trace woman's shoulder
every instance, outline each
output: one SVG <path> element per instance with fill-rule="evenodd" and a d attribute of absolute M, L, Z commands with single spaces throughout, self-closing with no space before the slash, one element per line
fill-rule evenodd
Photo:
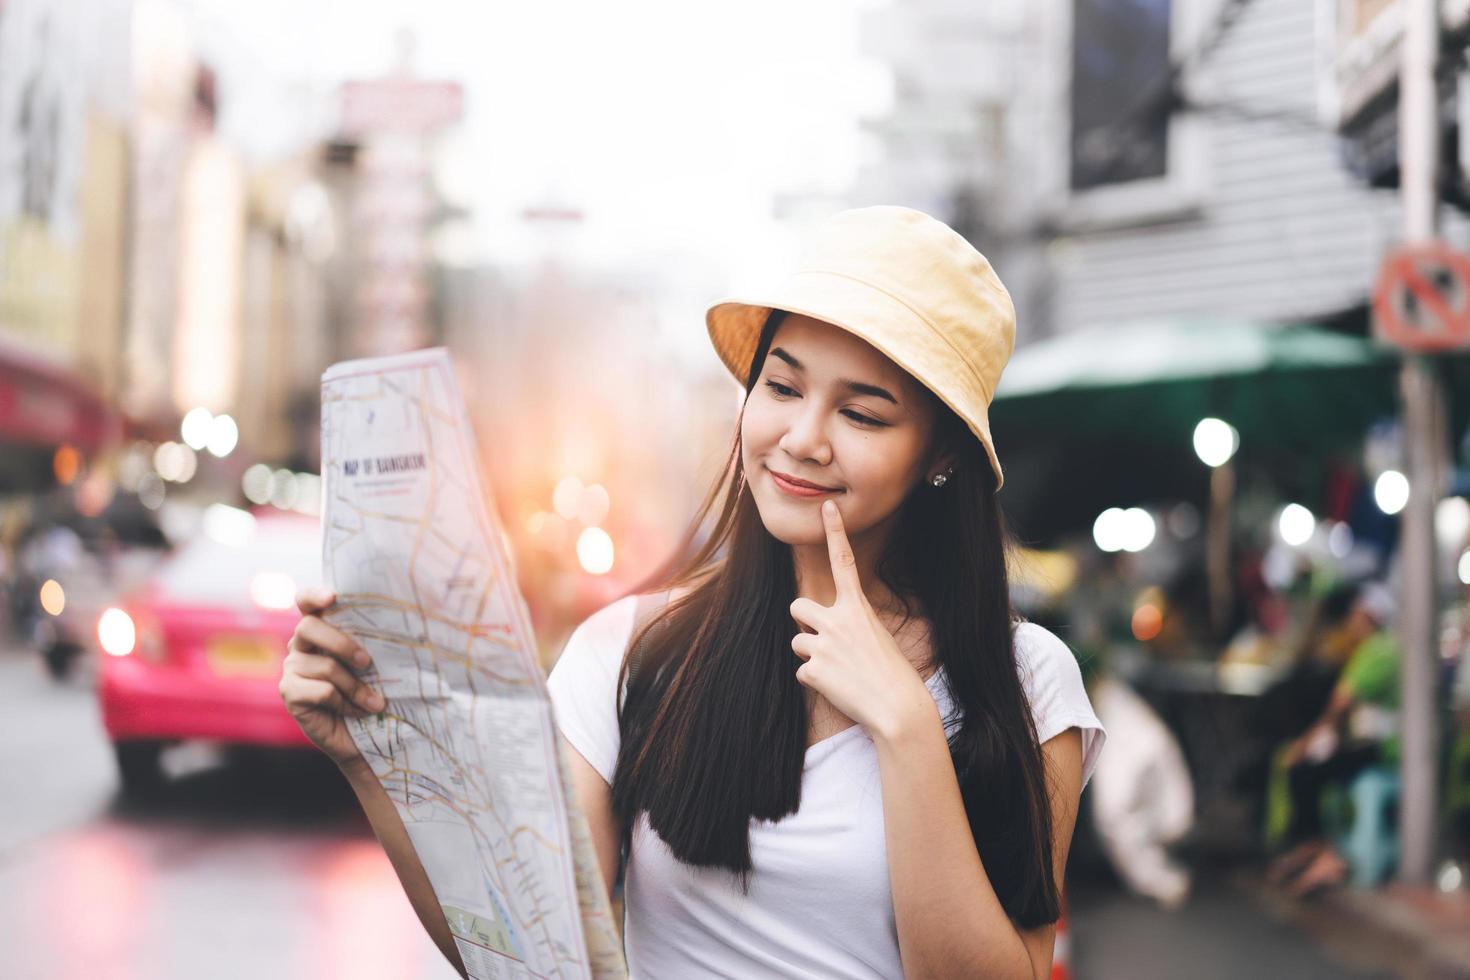
<path fill-rule="evenodd" d="M 669 590 L 646 593 L 633 593 L 611 602 L 586 617 L 573 631 L 568 641 L 568 647 L 593 647 L 614 651 L 619 658 L 638 625 L 645 622 L 670 601 L 680 598 L 690 590 L 687 586 Z"/>
<path fill-rule="evenodd" d="M 1084 779 L 1089 778 L 1105 734 L 1089 698 L 1077 658 L 1062 638 L 1040 625 L 1022 621 L 1015 626 L 1014 645 L 1018 668 L 1036 725 L 1039 742 L 1043 742 L 1072 726 L 1083 730 Z"/>
<path fill-rule="evenodd" d="M 1022 620 L 1014 625 L 1014 651 L 1019 671 L 1028 687 L 1058 683 L 1081 685 L 1081 674 L 1077 659 L 1071 648 L 1054 632 L 1038 624 Z"/>
<path fill-rule="evenodd" d="M 559 671 L 564 673 L 594 667 L 605 673 L 613 671 L 620 663 L 628 640 L 632 634 L 637 607 L 638 596 L 630 595 L 607 604 L 586 617 L 573 628 L 564 643 L 553 670 L 553 676 Z"/>
<path fill-rule="evenodd" d="M 1038 624 L 1025 620 L 1019 620 L 1013 626 L 1014 646 L 1018 660 L 1046 659 L 1064 656 L 1075 663 L 1075 659 L 1069 646 L 1054 632 Z"/>
<path fill-rule="evenodd" d="M 623 597 L 607 604 L 587 616 L 574 630 L 570 642 L 593 642 L 624 639 L 630 634 L 641 598 L 635 594 Z"/>

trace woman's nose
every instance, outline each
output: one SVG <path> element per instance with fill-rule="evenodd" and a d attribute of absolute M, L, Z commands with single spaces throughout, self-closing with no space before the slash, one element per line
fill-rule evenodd
<path fill-rule="evenodd" d="M 823 421 L 818 412 L 812 409 L 798 412 L 779 442 L 780 448 L 794 459 L 809 460 L 818 465 L 827 465 L 831 460 L 831 446 L 825 432 Z"/>

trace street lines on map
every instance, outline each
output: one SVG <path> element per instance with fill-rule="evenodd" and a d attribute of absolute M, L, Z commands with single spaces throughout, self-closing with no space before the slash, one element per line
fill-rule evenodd
<path fill-rule="evenodd" d="M 530 830 L 534 840 L 559 857 L 564 854 L 564 850 L 527 825 L 510 828 L 501 819 L 488 787 L 475 780 L 466 778 L 466 783 L 480 790 L 479 799 L 451 798 L 439 783 L 418 772 L 390 765 L 388 772 L 403 773 L 403 805 L 408 806 L 411 787 L 423 800 L 430 786 L 437 787 L 440 802 L 462 818 L 473 835 L 482 842 L 486 850 L 493 856 L 495 848 L 471 815 L 460 809 L 460 804 L 481 806 L 480 812 L 496 824 L 505 840 L 512 843 L 510 860 L 518 873 L 521 893 L 530 897 L 532 905 L 529 917 L 523 918 L 515 906 L 508 910 L 518 922 L 525 934 L 531 935 L 534 930 L 543 936 L 541 945 L 554 950 L 555 943 L 542 923 L 552 912 L 544 906 L 544 895 L 530 889 L 534 882 L 534 868 L 529 869 L 513 844 L 523 830 Z M 412 719 L 400 713 L 385 711 L 380 713 L 380 718 L 393 721 L 417 733 L 446 760 L 453 763 L 455 759 L 437 739 Z M 369 737 L 381 760 L 391 760 L 393 754 L 379 745 L 375 733 L 369 732 Z M 468 769 L 456 764 L 455 769 L 463 778 L 470 776 Z M 401 741 L 403 737 L 384 732 L 389 739 Z M 501 891 L 506 891 L 504 883 L 496 882 Z M 497 868 L 506 863 L 495 859 Z"/>
<path fill-rule="evenodd" d="M 494 634 L 505 629 L 497 624 L 480 622 L 462 623 L 434 611 L 415 607 L 391 596 L 380 593 L 359 592 L 342 601 L 339 606 L 345 610 L 372 609 L 386 609 L 398 611 L 408 616 L 429 620 L 442 625 L 453 632 L 465 634 L 470 637 L 490 641 L 496 648 L 512 650 L 516 649 L 511 643 L 502 641 Z M 476 611 L 476 618 L 485 611 L 483 601 Z"/>
<path fill-rule="evenodd" d="M 495 554 L 498 544 L 486 514 L 489 503 L 479 490 L 472 446 L 465 446 L 466 420 L 446 400 L 443 365 L 374 376 L 376 390 L 323 399 L 357 403 L 323 413 L 337 423 L 324 427 L 334 449 L 366 424 L 363 446 L 377 447 L 373 432 L 418 439 L 427 463 L 414 492 L 413 514 L 382 511 L 385 501 L 368 507 L 333 492 L 332 508 L 356 518 L 356 528 L 333 519 L 329 526 L 327 551 L 333 562 L 351 562 L 366 538 L 396 539 L 402 548 L 393 559 L 401 571 L 378 588 L 385 591 L 406 587 L 403 599 L 379 593 L 353 593 L 340 604 L 363 643 L 391 645 L 402 664 L 398 707 L 377 715 L 378 723 L 357 729 L 383 769 L 378 774 L 407 814 L 421 807 L 426 817 L 437 806 L 464 824 L 479 848 L 484 885 L 508 899 L 498 914 L 520 931 L 514 949 L 542 961 L 554 977 L 586 968 L 586 954 L 567 938 L 551 930 L 559 921 L 560 891 L 540 876 L 568 857 L 551 824 L 507 826 L 496 795 L 534 790 L 539 770 L 488 764 L 500 749 L 450 756 L 448 745 L 463 753 L 472 747 L 456 743 L 457 692 L 469 691 L 469 729 L 479 730 L 474 717 L 498 714 L 494 692 L 502 691 L 504 705 L 522 704 L 523 692 L 537 688 L 540 667 L 524 633 L 524 618 L 492 623 L 483 620 L 497 606 L 497 588 L 514 588 L 498 565 L 465 560 L 478 549 Z M 526 739 L 549 722 L 545 717 L 514 737 Z M 424 593 L 437 593 L 443 602 L 425 610 Z M 375 410 L 389 429 L 375 428 L 369 414 Z M 334 461 L 330 472 L 340 480 L 343 470 Z M 460 938 L 504 957 L 505 952 Z M 485 667 L 487 659 L 510 674 Z M 488 699 L 474 689 L 491 687 Z M 383 408 L 363 404 L 381 399 Z"/>
<path fill-rule="evenodd" d="M 369 627 L 356 627 L 355 632 L 358 637 L 367 638 L 393 643 L 406 649 L 422 651 L 432 654 L 435 664 L 460 666 L 468 672 L 482 674 L 497 683 L 509 687 L 522 688 L 534 685 L 532 679 L 499 674 L 470 655 L 455 652 L 431 642 L 406 637 L 401 634 L 382 631 Z"/>
<path fill-rule="evenodd" d="M 355 504 L 351 501 L 344 498 L 338 497 L 341 501 L 354 509 L 360 516 L 375 518 L 381 520 L 413 526 L 417 526 L 422 522 L 422 518 L 408 517 L 385 512 L 368 511 Z"/>
<path fill-rule="evenodd" d="M 425 399 L 418 395 L 406 390 L 385 376 L 382 380 L 383 385 L 402 397 L 408 402 L 418 407 L 421 414 L 432 417 L 450 427 L 457 430 L 457 420 L 434 405 L 427 405 Z M 420 370 L 421 379 L 426 378 L 431 374 L 432 368 L 426 367 Z M 427 380 L 420 380 L 420 390 L 427 384 Z"/>

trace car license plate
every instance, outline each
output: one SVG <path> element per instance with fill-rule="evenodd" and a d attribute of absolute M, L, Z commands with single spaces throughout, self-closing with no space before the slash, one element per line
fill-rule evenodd
<path fill-rule="evenodd" d="M 220 637 L 209 641 L 206 649 L 208 662 L 215 673 L 221 676 L 245 676 L 260 677 L 273 676 L 278 670 L 277 652 L 273 643 L 261 639 Z"/>

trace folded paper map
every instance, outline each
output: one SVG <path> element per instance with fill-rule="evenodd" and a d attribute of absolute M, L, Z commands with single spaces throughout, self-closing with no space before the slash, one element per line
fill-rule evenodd
<path fill-rule="evenodd" d="M 323 576 L 338 598 L 328 618 L 369 650 L 375 664 L 368 679 L 389 701 L 385 711 L 350 723 L 354 739 L 396 806 L 436 893 L 469 974 L 473 978 L 624 978 L 627 974 L 591 839 L 569 784 L 526 606 L 518 590 L 511 553 L 480 473 L 471 428 L 447 352 L 437 349 L 333 365 L 322 379 Z"/>

